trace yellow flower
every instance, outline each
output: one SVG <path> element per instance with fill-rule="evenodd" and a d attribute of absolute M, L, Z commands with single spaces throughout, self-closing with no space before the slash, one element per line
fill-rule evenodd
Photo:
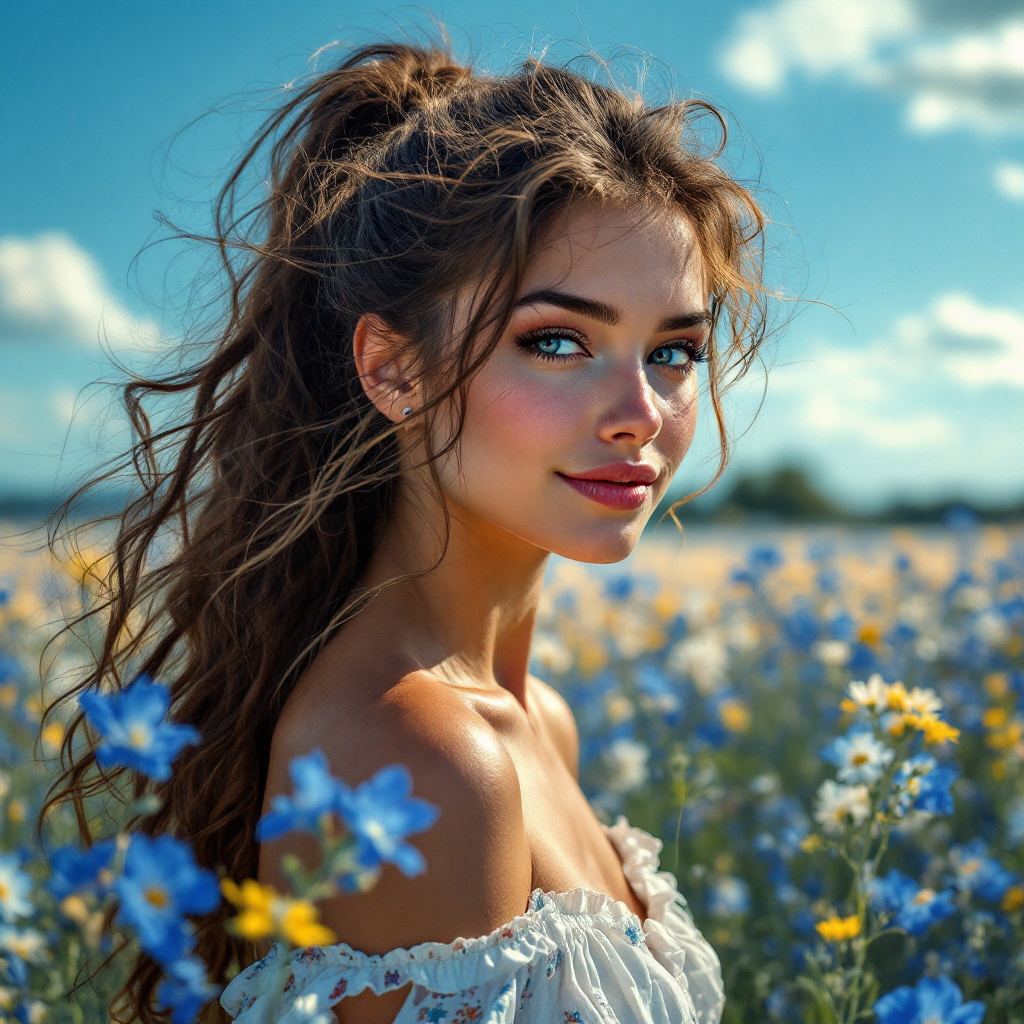
<path fill-rule="evenodd" d="M 52 721 L 43 729 L 40 737 L 43 745 L 50 753 L 54 753 L 60 749 L 61 744 L 64 734 L 64 725 L 59 721 Z"/>
<path fill-rule="evenodd" d="M 1008 887 L 1003 896 L 1001 904 L 1001 908 L 1007 912 L 1012 912 L 1021 909 L 1024 905 L 1024 888 L 1019 885 L 1013 885 Z"/>
<path fill-rule="evenodd" d="M 14 823 L 20 822 L 25 818 L 26 810 L 24 802 L 17 798 L 11 800 L 7 809 L 7 815 L 9 820 Z"/>
<path fill-rule="evenodd" d="M 888 690 L 887 697 L 890 709 L 896 711 L 903 712 L 911 710 L 909 706 L 908 699 L 909 695 L 903 683 L 898 681 L 891 684 Z"/>
<path fill-rule="evenodd" d="M 923 733 L 926 744 L 933 745 L 947 741 L 958 742 L 960 730 L 939 719 L 936 715 L 930 713 L 922 714 L 909 713 L 902 716 L 906 723 L 919 730 Z"/>
<path fill-rule="evenodd" d="M 39 720 L 44 710 L 42 700 L 36 695 L 30 695 L 25 698 L 23 706 L 25 712 L 27 716 L 34 720 Z"/>
<path fill-rule="evenodd" d="M 1007 765 L 1004 760 L 993 761 L 990 767 L 991 773 L 994 779 L 1001 781 L 1005 779 L 1007 774 Z"/>
<path fill-rule="evenodd" d="M 81 895 L 73 893 L 67 896 L 59 905 L 59 909 L 69 918 L 79 924 L 83 924 L 88 920 L 90 913 L 89 908 L 84 899 Z"/>
<path fill-rule="evenodd" d="M 301 947 L 330 944 L 336 942 L 336 935 L 328 928 L 317 921 L 317 909 L 311 902 L 303 900 L 289 901 L 281 922 L 281 931 L 285 938 L 293 945 Z"/>
<path fill-rule="evenodd" d="M 908 722 L 907 717 L 902 715 L 894 715 L 888 726 L 888 732 L 894 737 L 898 737 L 902 735 Z"/>
<path fill-rule="evenodd" d="M 823 845 L 820 836 L 812 833 L 804 837 L 800 843 L 800 848 L 803 853 L 813 853 L 820 849 Z"/>
<path fill-rule="evenodd" d="M 240 938 L 259 939 L 271 936 L 279 936 L 296 946 L 324 945 L 336 942 L 336 937 L 332 931 L 317 921 L 317 908 L 308 900 L 295 900 L 282 896 L 271 886 L 265 886 L 252 879 L 245 879 L 240 887 L 229 878 L 223 878 L 219 884 L 223 895 L 241 911 L 231 922 Z"/>
<path fill-rule="evenodd" d="M 1024 734 L 1024 722 L 1017 718 L 1013 718 L 1001 729 L 994 729 L 986 738 L 986 743 L 995 749 L 1012 750 L 1019 742 Z"/>
<path fill-rule="evenodd" d="M 858 640 L 865 645 L 873 647 L 881 643 L 882 635 L 882 629 L 877 623 L 871 622 L 865 622 L 860 627 L 858 631 Z"/>
<path fill-rule="evenodd" d="M 984 677 L 983 683 L 986 690 L 990 697 L 998 699 L 1006 695 L 1008 691 L 1008 678 L 1006 673 L 997 672 L 988 674 Z"/>
<path fill-rule="evenodd" d="M 742 732 L 749 728 L 751 721 L 750 712 L 742 702 L 731 698 L 722 701 L 719 710 L 721 720 L 726 729 L 732 732 Z"/>
<path fill-rule="evenodd" d="M 851 714 L 855 714 L 859 709 L 858 704 L 848 698 L 843 698 L 840 704 L 841 711 Z"/>
<path fill-rule="evenodd" d="M 983 714 L 982 721 L 985 728 L 992 730 L 1001 728 L 1006 724 L 1007 718 L 1007 711 L 1001 707 L 992 707 L 985 710 Z"/>
<path fill-rule="evenodd" d="M 223 878 L 220 882 L 221 891 L 227 900 L 242 910 L 234 920 L 235 929 L 242 938 L 259 939 L 272 935 L 275 929 L 271 908 L 272 903 L 277 896 L 276 891 L 271 887 L 264 887 L 252 879 L 245 879 L 240 887 L 230 878 Z"/>
<path fill-rule="evenodd" d="M 67 559 L 61 563 L 63 568 L 76 583 L 94 593 L 98 591 L 110 573 L 110 560 L 97 549 L 93 548 L 89 548 L 82 550 L 77 550 Z"/>
<path fill-rule="evenodd" d="M 924 734 L 925 744 L 934 745 L 945 742 L 957 743 L 960 735 L 960 730 L 939 719 L 930 717 L 926 718 L 923 717 L 917 726 Z"/>
<path fill-rule="evenodd" d="M 655 613 L 661 618 L 666 620 L 672 618 L 676 613 L 678 609 L 678 602 L 672 594 L 663 590 L 654 599 L 652 606 Z"/>
<path fill-rule="evenodd" d="M 833 913 L 828 919 L 817 923 L 815 927 L 818 932 L 825 941 L 832 943 L 836 943 L 852 939 L 860 933 L 861 927 L 861 921 L 859 915 L 855 914 L 842 919 Z"/>
<path fill-rule="evenodd" d="M 607 652 L 599 645 L 595 643 L 587 643 L 580 649 L 578 657 L 578 665 L 582 675 L 591 676 L 604 667 L 608 659 Z"/>
<path fill-rule="evenodd" d="M 17 687 L 13 684 L 6 684 L 0 687 L 0 707 L 6 710 L 12 710 L 18 701 L 18 692 Z"/>

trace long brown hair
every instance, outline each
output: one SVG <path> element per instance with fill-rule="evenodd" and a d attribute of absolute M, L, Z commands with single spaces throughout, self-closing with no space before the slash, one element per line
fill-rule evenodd
<path fill-rule="evenodd" d="M 299 675 L 364 597 L 356 588 L 392 507 L 398 469 L 396 428 L 369 403 L 356 375 L 350 339 L 360 315 L 373 312 L 408 343 L 413 376 L 427 390 L 421 416 L 454 406 L 456 427 L 430 461 L 457 444 L 466 385 L 507 324 L 534 247 L 576 200 L 682 209 L 693 227 L 703 254 L 714 311 L 708 387 L 722 442 L 720 472 L 728 452 L 720 395 L 725 375 L 748 367 L 766 331 L 762 214 L 753 196 L 718 165 L 726 127 L 714 106 L 694 100 L 647 106 L 641 96 L 533 58 L 508 75 L 483 74 L 456 61 L 445 42 L 420 46 L 384 43 L 352 51 L 336 67 L 295 88 L 264 124 L 218 196 L 212 237 L 226 285 L 224 314 L 191 364 L 159 376 L 130 376 L 122 398 L 134 432 L 132 448 L 117 469 L 131 473 L 135 496 L 117 516 L 103 598 L 88 614 L 100 616 L 104 638 L 94 666 L 62 699 L 89 687 L 120 688 L 142 672 L 171 686 L 174 720 L 196 726 L 203 739 L 180 755 L 166 784 L 131 778 L 134 793 L 158 792 L 163 809 L 128 823 L 150 834 L 168 832 L 191 844 L 198 863 L 239 880 L 256 875 L 258 854 L 254 831 L 262 805 L 271 738 L 279 715 Z M 90 742 L 74 743 L 83 722 L 79 712 L 65 734 L 60 774 L 43 806 L 72 800 L 85 843 L 91 843 L 82 801 L 111 785 L 125 770 L 101 772 Z M 222 929 L 226 908 L 197 923 L 197 949 L 216 980 L 233 961 L 244 967 L 253 952 Z M 152 1006 L 160 965 L 142 954 L 122 991 L 118 1020 L 165 1020 Z M 452 342 L 453 296 L 469 287 L 475 294 L 474 317 L 463 337 Z M 175 420 L 151 421 L 151 405 L 172 398 L 183 411 Z M 258 172 L 267 184 L 261 196 L 243 209 L 244 186 Z M 716 145 L 703 144 L 709 117 Z M 113 477 L 114 468 L 75 494 Z"/>

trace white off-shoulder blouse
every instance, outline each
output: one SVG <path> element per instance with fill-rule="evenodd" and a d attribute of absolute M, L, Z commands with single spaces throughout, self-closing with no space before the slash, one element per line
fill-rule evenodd
<path fill-rule="evenodd" d="M 343 943 L 293 950 L 277 1024 L 306 1023 L 344 998 L 370 988 L 378 994 L 413 983 L 394 1024 L 429 1022 L 472 1024 L 719 1024 L 725 1002 L 719 957 L 694 924 L 672 873 L 659 870 L 662 842 L 620 815 L 614 826 L 602 826 L 619 853 L 626 878 L 647 910 L 643 923 L 624 903 L 585 887 L 557 893 L 533 889 L 526 912 L 482 937 L 457 939 L 451 943 L 427 942 L 370 956 Z M 272 966 L 283 948 L 276 942 L 267 956 L 238 974 L 221 993 L 220 1003 L 238 1024 L 265 1022 Z"/>

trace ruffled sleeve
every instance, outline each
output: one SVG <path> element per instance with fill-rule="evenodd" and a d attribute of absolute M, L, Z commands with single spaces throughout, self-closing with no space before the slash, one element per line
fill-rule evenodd
<path fill-rule="evenodd" d="M 701 1024 L 719 1024 L 724 1010 L 725 998 L 720 960 L 714 949 L 695 925 L 685 899 L 678 891 L 676 878 L 671 872 L 659 870 L 662 841 L 630 823 L 621 814 L 614 825 L 605 827 L 606 833 L 615 845 L 623 864 L 623 871 L 635 893 L 647 905 L 647 919 L 644 923 L 645 940 L 652 955 L 688 990 Z"/>
<path fill-rule="evenodd" d="M 433 941 L 370 956 L 343 943 L 292 950 L 287 975 L 276 999 L 283 1012 L 274 1019 L 275 1024 L 308 1024 L 342 999 L 369 988 L 378 995 L 413 983 L 413 988 L 395 1024 L 416 1020 L 450 1021 L 461 1004 L 472 1004 L 465 1020 L 505 1020 L 501 1014 L 514 992 L 507 984 L 523 967 L 537 962 L 546 963 L 549 953 L 555 955 L 557 943 L 530 919 L 536 915 L 523 915 L 486 936 L 445 944 Z M 221 994 L 220 1003 L 238 1024 L 264 1021 L 274 999 L 275 967 L 284 947 L 275 942 L 268 955 L 233 978 Z M 488 1016 L 473 1016 L 474 1011 L 486 1011 Z"/>
<path fill-rule="evenodd" d="M 447 1024 L 564 1024 L 719 1024 L 724 1001 L 718 957 L 692 922 L 670 872 L 658 871 L 661 842 L 620 817 L 614 826 L 604 826 L 622 861 L 624 874 L 648 911 L 644 923 L 624 903 L 592 889 L 579 888 L 559 893 L 533 889 L 526 912 L 484 936 L 446 943 L 428 942 L 371 956 L 343 943 L 289 951 L 276 943 L 266 957 L 239 973 L 220 994 L 221 1006 L 240 1024 L 333 1024 L 332 1006 L 369 988 L 377 994 L 408 988 L 408 995 L 393 1023 L 443 1022 Z"/>

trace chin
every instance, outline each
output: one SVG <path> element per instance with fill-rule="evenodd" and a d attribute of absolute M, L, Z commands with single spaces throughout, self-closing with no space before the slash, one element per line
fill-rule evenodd
<path fill-rule="evenodd" d="M 644 517 L 620 522 L 607 521 L 579 526 L 545 546 L 554 554 L 575 561 L 598 564 L 616 563 L 626 558 L 636 547 L 648 518 Z"/>

